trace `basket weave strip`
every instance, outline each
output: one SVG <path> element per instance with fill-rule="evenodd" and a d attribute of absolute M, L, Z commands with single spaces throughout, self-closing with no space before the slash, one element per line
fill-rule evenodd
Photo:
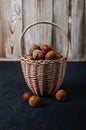
<path fill-rule="evenodd" d="M 56 79 L 57 83 L 56 86 L 53 87 L 52 92 L 51 90 L 52 95 L 58 90 L 61 85 L 64 78 L 66 67 L 66 61 L 64 59 L 64 61 L 60 63 L 58 67 Z"/>
<path fill-rule="evenodd" d="M 40 61 L 37 62 L 37 60 L 34 64 L 33 61 L 28 61 L 27 63 L 25 59 L 25 61 L 21 59 L 21 64 L 25 80 L 27 84 L 34 94 L 43 96 L 44 95 L 54 94 L 55 92 L 60 86 L 64 77 L 66 61 L 63 57 L 63 61 L 62 59 L 60 62 L 57 60 L 52 61 L 54 62 L 50 61 L 46 61 L 45 63 L 42 61 L 38 62 Z M 49 63 L 46 62 L 51 62 Z"/>

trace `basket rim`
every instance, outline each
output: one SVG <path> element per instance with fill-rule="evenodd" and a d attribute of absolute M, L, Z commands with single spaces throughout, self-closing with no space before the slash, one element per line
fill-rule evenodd
<path fill-rule="evenodd" d="M 23 57 L 21 57 L 20 60 L 26 62 L 26 63 L 30 63 L 37 64 L 35 63 L 40 64 L 38 63 L 43 64 L 54 63 L 58 62 L 59 63 L 65 61 L 67 61 L 67 58 L 65 57 L 59 58 L 61 59 L 49 60 L 29 60 Z"/>

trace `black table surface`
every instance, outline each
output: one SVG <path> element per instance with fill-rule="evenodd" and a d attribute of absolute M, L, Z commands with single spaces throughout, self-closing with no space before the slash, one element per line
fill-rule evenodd
<path fill-rule="evenodd" d="M 58 101 L 53 97 L 42 97 L 42 101 L 43 105 L 35 108 L 30 106 L 28 103 L 23 100 L 22 96 L 24 92 L 29 91 L 29 89 L 27 86 L 22 73 L 20 62 L 12 62 L 2 61 L 4 62 L 0 62 L 0 130 L 86 130 L 86 62 L 68 62 L 64 79 L 62 84 L 60 88 L 66 90 L 69 96 L 67 101 L 63 102 Z"/>

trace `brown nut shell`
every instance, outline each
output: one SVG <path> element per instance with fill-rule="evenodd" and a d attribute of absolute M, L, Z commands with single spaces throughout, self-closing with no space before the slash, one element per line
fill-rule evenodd
<path fill-rule="evenodd" d="M 23 95 L 23 99 L 26 101 L 28 101 L 32 95 L 30 92 L 25 92 Z"/>
<path fill-rule="evenodd" d="M 33 60 L 33 58 L 32 54 L 28 54 L 24 56 L 26 57 L 25 58 L 29 60 Z"/>
<path fill-rule="evenodd" d="M 58 90 L 55 94 L 55 98 L 60 101 L 63 101 L 67 99 L 67 92 L 64 90 Z"/>
<path fill-rule="evenodd" d="M 33 95 L 35 96 L 32 96 L 29 100 L 29 104 L 34 107 L 39 106 L 41 102 L 41 98 L 37 96 Z"/>
<path fill-rule="evenodd" d="M 40 50 L 34 50 L 33 53 L 33 58 L 36 60 L 43 60 L 44 58 L 44 53 Z"/>
<path fill-rule="evenodd" d="M 64 56 L 60 53 L 58 52 L 54 55 L 56 55 L 56 59 L 60 59 Z"/>
<path fill-rule="evenodd" d="M 39 46 L 36 44 L 32 44 L 29 49 L 29 52 L 32 53 L 33 53 L 34 50 L 39 49 Z"/>
<path fill-rule="evenodd" d="M 43 52 L 46 53 L 54 49 L 53 48 L 52 46 L 48 44 L 43 44 L 45 45 L 41 45 L 40 47 Z"/>
<path fill-rule="evenodd" d="M 55 53 L 55 51 L 49 51 L 47 54 L 46 52 L 45 59 L 50 60 L 51 59 L 55 59 L 56 58 Z"/>

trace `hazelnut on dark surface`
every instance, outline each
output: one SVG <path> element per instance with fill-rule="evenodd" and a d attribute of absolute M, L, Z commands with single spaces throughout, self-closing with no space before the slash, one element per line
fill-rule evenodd
<path fill-rule="evenodd" d="M 33 95 L 29 92 L 25 92 L 23 95 L 23 99 L 26 101 L 30 100 L 28 99 Z"/>
<path fill-rule="evenodd" d="M 67 92 L 65 90 L 61 89 L 62 90 L 58 90 L 55 94 L 55 96 L 56 100 L 63 101 L 65 101 L 67 98 Z"/>
<path fill-rule="evenodd" d="M 29 102 L 30 105 L 34 107 L 35 107 L 39 106 L 41 102 L 41 98 L 37 96 L 33 95 L 34 96 L 30 97 Z"/>

